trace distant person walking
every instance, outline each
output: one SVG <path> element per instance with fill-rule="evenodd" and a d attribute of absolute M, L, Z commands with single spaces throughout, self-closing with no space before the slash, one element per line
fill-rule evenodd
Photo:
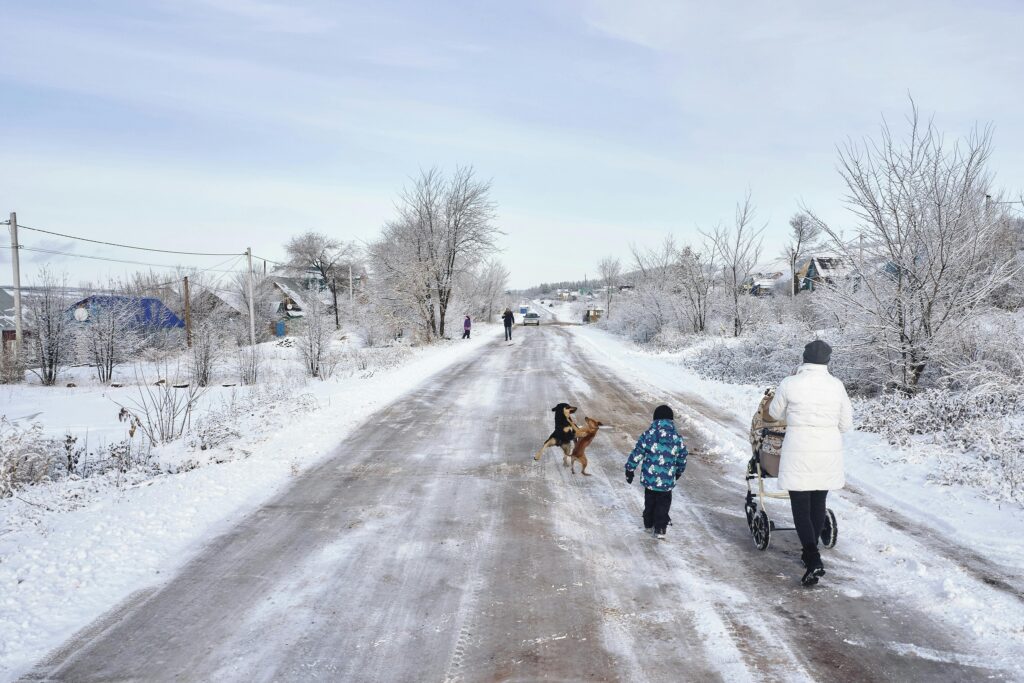
<path fill-rule="evenodd" d="M 466 314 L 464 322 L 464 333 L 462 337 L 464 339 L 470 339 L 471 327 L 472 325 L 470 316 Z"/>
<path fill-rule="evenodd" d="M 852 429 L 852 407 L 843 383 L 828 372 L 832 348 L 823 341 L 817 340 L 805 346 L 802 363 L 793 374 L 781 382 L 769 407 L 769 414 L 773 419 L 786 421 L 787 429 L 781 449 L 778 481 L 779 487 L 789 492 L 794 522 L 802 547 L 802 560 L 806 570 L 801 580 L 804 586 L 814 585 L 825 572 L 818 547 L 818 542 L 825 526 L 827 493 L 844 487 L 843 443 L 841 433 Z"/>
<path fill-rule="evenodd" d="M 515 320 L 512 312 L 510 308 L 506 308 L 502 317 L 504 325 L 505 335 L 505 341 L 511 341 L 512 337 L 512 328 Z"/>

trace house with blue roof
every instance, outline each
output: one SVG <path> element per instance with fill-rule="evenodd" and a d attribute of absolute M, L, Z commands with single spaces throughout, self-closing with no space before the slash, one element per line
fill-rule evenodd
<path fill-rule="evenodd" d="M 124 311 L 130 316 L 135 326 L 142 329 L 165 330 L 185 327 L 184 321 L 156 297 L 139 297 L 116 295 L 92 295 L 75 303 L 67 309 L 67 313 L 74 323 L 87 324 L 105 311 Z"/>

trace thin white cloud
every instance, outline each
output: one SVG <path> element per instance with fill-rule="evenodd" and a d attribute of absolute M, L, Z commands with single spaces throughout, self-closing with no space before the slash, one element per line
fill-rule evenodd
<path fill-rule="evenodd" d="M 327 32 L 336 26 L 336 22 L 331 18 L 295 3 L 273 2 L 266 0 L 173 0 L 164 4 L 167 9 L 178 12 L 187 11 L 206 13 L 212 11 L 223 14 L 232 19 L 244 21 L 257 31 L 302 34 Z"/>

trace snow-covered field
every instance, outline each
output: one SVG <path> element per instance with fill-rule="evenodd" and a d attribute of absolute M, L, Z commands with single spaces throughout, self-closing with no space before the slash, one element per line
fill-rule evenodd
<path fill-rule="evenodd" d="M 475 325 L 472 340 L 447 342 L 405 353 L 402 364 L 374 372 L 359 372 L 305 384 L 293 379 L 287 352 L 268 360 L 268 369 L 283 365 L 287 371 L 278 374 L 279 383 L 291 382 L 294 386 L 280 388 L 268 411 L 258 395 L 251 401 L 240 395 L 252 390 L 220 386 L 206 394 L 199 415 L 236 403 L 239 409 L 228 413 L 240 435 L 227 445 L 202 451 L 189 447 L 187 438 L 156 450 L 156 460 L 178 470 L 185 461 L 205 465 L 177 473 L 152 476 L 112 474 L 21 489 L 17 497 L 0 500 L 0 681 L 14 678 L 53 647 L 134 592 L 160 581 L 194 554 L 205 541 L 230 526 L 332 450 L 347 433 L 369 415 L 470 354 L 501 332 L 499 326 Z M 78 368 L 63 381 L 78 384 L 75 388 L 20 385 L 0 389 L 0 413 L 21 422 L 40 421 L 48 434 L 60 437 L 69 432 L 94 444 L 124 439 L 128 427 L 117 420 L 116 399 L 129 397 L 136 387 L 111 388 L 95 386 L 86 368 Z"/>

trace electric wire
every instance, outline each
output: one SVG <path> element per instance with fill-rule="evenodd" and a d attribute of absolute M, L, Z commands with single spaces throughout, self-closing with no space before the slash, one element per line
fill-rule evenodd
<path fill-rule="evenodd" d="M 78 258 L 127 264 L 169 269 L 177 269 L 182 267 L 179 265 L 160 264 L 113 258 L 87 255 L 36 247 L 31 247 L 24 245 L 19 245 L 19 249 L 27 251 Z M 237 258 L 242 255 L 237 254 L 229 254 L 233 258 Z M 235 272 L 237 271 L 224 271 L 218 272 Z"/>
<path fill-rule="evenodd" d="M 181 251 L 143 247 L 98 240 L 32 227 L 19 223 L 17 223 L 18 228 L 65 238 L 109 246 L 151 252 L 195 256 L 237 256 L 245 254 L 231 253 L 218 253 Z M 4 222 L 9 225 L 10 221 Z"/>

